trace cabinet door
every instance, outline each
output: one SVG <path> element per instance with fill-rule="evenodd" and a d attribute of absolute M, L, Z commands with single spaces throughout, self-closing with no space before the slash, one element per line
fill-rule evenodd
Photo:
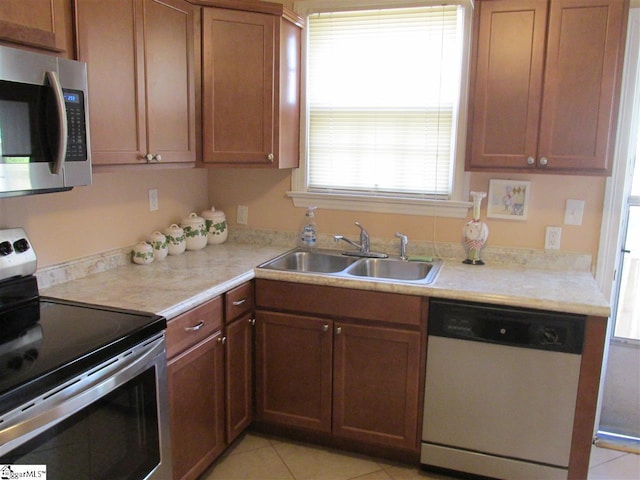
<path fill-rule="evenodd" d="M 270 164 L 274 158 L 274 118 L 275 16 L 266 14 L 211 8 L 205 8 L 203 14 L 203 156 L 204 162 L 234 164 Z"/>
<path fill-rule="evenodd" d="M 252 400 L 253 390 L 253 319 L 251 315 L 246 315 L 233 322 L 226 327 L 226 418 L 226 440 L 229 445 L 251 423 L 253 416 L 253 404 Z"/>
<path fill-rule="evenodd" d="M 547 8 L 547 0 L 498 0 L 479 2 L 474 90 L 472 98 L 472 122 L 470 126 L 468 168 L 535 168 L 543 77 Z M 531 165 L 526 164 L 529 156 L 535 160 Z"/>
<path fill-rule="evenodd" d="M 69 38 L 72 25 L 70 0 L 1 0 L 0 5 L 0 40 L 39 48 L 56 52 L 68 51 L 68 58 L 72 58 L 72 45 Z"/>
<path fill-rule="evenodd" d="M 296 315 L 256 311 L 256 415 L 259 420 L 326 432 L 331 431 L 332 326 L 332 321 Z"/>
<path fill-rule="evenodd" d="M 138 61 L 138 51 L 142 43 L 142 28 L 138 21 L 139 2 L 132 0 L 105 0 L 99 1 L 77 0 L 77 19 L 79 59 L 86 62 L 89 86 L 89 105 L 92 159 L 93 165 L 142 163 L 141 156 L 146 153 L 146 131 L 143 63 Z"/>
<path fill-rule="evenodd" d="M 204 341 L 168 362 L 168 382 L 169 390 L 172 445 L 173 479 L 196 479 L 224 449 L 224 375 L 223 362 L 224 350 L 221 341 L 221 333 L 209 337 Z"/>
<path fill-rule="evenodd" d="M 347 325 L 336 323 L 334 349 L 334 397 L 333 430 L 334 434 L 360 441 L 416 450 L 418 446 L 418 415 L 420 352 L 420 332 L 368 326 Z"/>
<path fill-rule="evenodd" d="M 194 6 L 183 0 L 144 0 L 145 78 L 147 106 L 147 151 L 153 155 L 161 155 L 161 163 L 195 162 L 195 119 L 194 48 Z"/>
<path fill-rule="evenodd" d="M 538 155 L 548 159 L 547 169 L 605 174 L 610 173 L 615 137 L 626 15 L 626 2 L 619 0 L 552 0 L 550 13 L 543 102 Z"/>
<path fill-rule="evenodd" d="M 161 163 L 195 162 L 195 104 L 193 50 L 193 6 L 183 0 L 77 0 L 79 59 L 87 62 L 90 96 L 90 121 L 93 165 L 106 165 L 147 164 L 146 155 L 161 155 Z"/>

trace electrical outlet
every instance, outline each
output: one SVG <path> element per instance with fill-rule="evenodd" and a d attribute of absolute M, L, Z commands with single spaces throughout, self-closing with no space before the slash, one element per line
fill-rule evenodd
<path fill-rule="evenodd" d="M 545 245 L 545 249 L 550 250 L 560 250 L 561 234 L 561 227 L 546 226 L 546 230 Z"/>
<path fill-rule="evenodd" d="M 149 203 L 149 210 L 150 212 L 157 211 L 159 208 L 158 191 L 157 189 L 151 189 L 148 191 Z"/>
<path fill-rule="evenodd" d="M 238 205 L 237 210 L 237 223 L 243 225 L 247 225 L 248 223 L 248 206 Z"/>

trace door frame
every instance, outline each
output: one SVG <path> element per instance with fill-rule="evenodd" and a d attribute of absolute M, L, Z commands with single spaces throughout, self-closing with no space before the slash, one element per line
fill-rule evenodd
<path fill-rule="evenodd" d="M 626 217 L 626 204 L 631 178 L 633 163 L 630 159 L 634 158 L 638 136 L 638 129 L 631 126 L 640 125 L 640 48 L 640 0 L 632 0 L 629 14 L 618 124 L 618 133 L 616 141 L 612 174 L 606 181 L 600 239 L 596 269 L 596 280 L 601 290 L 614 307 L 617 294 L 616 271 L 620 263 L 620 258 L 623 240 L 622 223 Z M 612 343 L 618 342 L 612 338 L 613 329 L 612 320 L 607 325 L 607 343 L 605 347 L 594 431 L 596 435 L 600 422 L 604 385 L 609 349 Z M 612 309 L 611 320 L 614 314 Z"/>

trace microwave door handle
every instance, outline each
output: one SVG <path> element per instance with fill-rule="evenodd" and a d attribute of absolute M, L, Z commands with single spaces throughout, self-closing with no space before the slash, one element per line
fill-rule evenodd
<path fill-rule="evenodd" d="M 65 160 L 67 148 L 67 135 L 68 130 L 66 110 L 62 88 L 57 75 L 55 71 L 47 71 L 46 76 L 53 90 L 55 97 L 60 128 L 59 131 L 59 137 L 58 148 L 55 157 L 55 161 L 51 172 L 56 175 L 60 174 Z"/>

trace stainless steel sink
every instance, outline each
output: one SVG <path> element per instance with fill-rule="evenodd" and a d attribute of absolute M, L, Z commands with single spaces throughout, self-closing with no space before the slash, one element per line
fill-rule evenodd
<path fill-rule="evenodd" d="M 414 281 L 425 280 L 433 269 L 435 264 L 424 262 L 412 262 L 396 260 L 380 259 L 363 259 L 347 269 L 345 273 L 355 276 L 399 280 Z"/>
<path fill-rule="evenodd" d="M 260 265 L 258 268 L 288 272 L 316 274 L 344 278 L 361 279 L 398 282 L 417 284 L 429 284 L 434 281 L 442 265 L 442 260 L 431 262 L 415 262 L 403 261 L 398 258 L 391 257 L 387 259 L 373 258 L 361 258 L 343 255 L 338 252 L 330 250 L 317 250 L 311 251 L 295 249 Z"/>
<path fill-rule="evenodd" d="M 332 253 L 317 251 L 291 251 L 259 266 L 260 268 L 296 272 L 321 273 L 334 273 L 343 271 L 352 264 L 359 260 L 356 258 L 343 256 L 338 253 Z"/>

